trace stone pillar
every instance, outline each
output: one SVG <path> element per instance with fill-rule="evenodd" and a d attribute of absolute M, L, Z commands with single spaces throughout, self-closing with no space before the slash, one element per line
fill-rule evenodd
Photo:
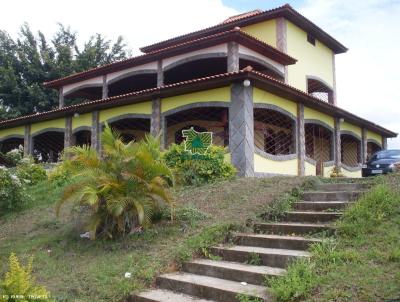
<path fill-rule="evenodd" d="M 361 149 L 362 153 L 362 163 L 366 163 L 367 161 L 368 154 L 367 149 L 367 129 L 363 128 L 362 131 Z"/>
<path fill-rule="evenodd" d="M 63 108 L 64 106 L 64 97 L 63 92 L 63 88 L 62 86 L 59 90 L 59 108 Z"/>
<path fill-rule="evenodd" d="M 102 91 L 102 99 L 104 99 L 108 98 L 108 90 L 107 79 L 107 75 L 103 75 Z"/>
<path fill-rule="evenodd" d="M 281 17 L 282 18 L 277 18 L 276 25 L 277 49 L 284 53 L 287 53 L 287 24 L 285 18 Z M 288 84 L 288 68 L 286 65 L 284 68 L 284 82 Z"/>
<path fill-rule="evenodd" d="M 382 148 L 383 150 L 387 150 L 388 146 L 387 142 L 387 138 L 382 136 Z"/>
<path fill-rule="evenodd" d="M 341 167 L 341 143 L 340 128 L 341 118 L 335 118 L 334 123 L 334 156 L 335 166 L 339 168 Z"/>
<path fill-rule="evenodd" d="M 228 43 L 227 58 L 227 72 L 232 72 L 239 71 L 239 46 L 237 42 L 230 42 Z"/>
<path fill-rule="evenodd" d="M 254 177 L 254 124 L 253 101 L 253 90 L 252 86 L 245 87 L 242 82 L 238 83 L 234 83 L 231 87 L 231 105 L 229 108 L 229 148 L 231 155 L 231 163 L 237 168 L 239 176 L 250 177 Z"/>
<path fill-rule="evenodd" d="M 328 96 L 329 98 L 328 102 L 334 105 L 337 105 L 337 101 L 336 84 L 336 68 L 335 59 L 335 55 L 333 52 L 332 57 L 332 61 L 333 79 L 333 91 Z"/>
<path fill-rule="evenodd" d="M 158 60 L 157 65 L 157 87 L 163 86 L 164 84 L 164 76 L 162 64 L 162 60 Z"/>
<path fill-rule="evenodd" d="M 101 147 L 100 137 L 101 131 L 101 126 L 99 122 L 99 111 L 93 111 L 92 114 L 92 122 L 91 141 L 91 147 L 95 149 L 98 153 L 100 153 Z"/>
<path fill-rule="evenodd" d="M 153 98 L 152 103 L 152 109 L 151 122 L 150 131 L 151 135 L 156 136 L 159 134 L 160 134 L 161 128 L 161 99 L 159 98 Z"/>
<path fill-rule="evenodd" d="M 25 125 L 24 136 L 24 156 L 28 156 L 32 155 L 33 147 L 33 143 L 31 135 L 31 125 Z"/>
<path fill-rule="evenodd" d="M 305 145 L 305 132 L 304 111 L 304 105 L 301 103 L 297 103 L 297 140 L 298 168 L 298 175 L 300 176 L 304 176 L 305 174 L 305 158 L 306 154 Z"/>
<path fill-rule="evenodd" d="M 65 125 L 64 142 L 64 149 L 71 147 L 73 145 L 72 142 L 72 116 L 67 116 L 65 119 Z"/>

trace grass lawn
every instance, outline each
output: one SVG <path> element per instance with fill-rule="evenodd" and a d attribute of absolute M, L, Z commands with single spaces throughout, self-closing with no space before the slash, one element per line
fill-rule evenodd
<path fill-rule="evenodd" d="M 34 255 L 34 274 L 39 284 L 43 285 L 60 301 L 111 301 L 120 300 L 131 292 L 137 292 L 151 285 L 156 275 L 163 272 L 176 270 L 180 261 L 190 258 L 193 252 L 222 240 L 233 225 L 242 227 L 251 220 L 258 220 L 257 216 L 267 204 L 271 202 L 280 194 L 302 184 L 305 178 L 293 177 L 277 177 L 265 179 L 239 179 L 232 181 L 182 189 L 177 191 L 178 220 L 174 223 L 163 220 L 139 235 L 134 235 L 114 241 L 93 241 L 79 238 L 82 222 L 76 220 L 76 215 L 67 205 L 63 210 L 60 218 L 55 217 L 54 203 L 61 192 L 59 188 L 40 185 L 32 189 L 33 203 L 30 209 L 18 214 L 0 218 L 0 263 L 5 264 L 11 252 L 15 252 L 21 259 L 26 260 L 29 256 Z M 129 279 L 124 277 L 125 272 L 131 272 L 133 276 Z M 0 269 L 5 270 L 7 266 L 3 265 Z"/>

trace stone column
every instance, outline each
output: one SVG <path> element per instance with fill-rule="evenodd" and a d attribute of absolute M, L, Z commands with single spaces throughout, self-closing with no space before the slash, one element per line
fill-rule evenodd
<path fill-rule="evenodd" d="M 332 61 L 333 79 L 333 92 L 328 95 L 329 99 L 328 102 L 334 105 L 337 105 L 337 101 L 336 86 L 336 68 L 335 59 L 335 55 L 333 52 L 332 57 Z"/>
<path fill-rule="evenodd" d="M 339 168 L 341 167 L 341 144 L 340 127 L 341 119 L 339 118 L 335 118 L 334 123 L 334 156 L 335 166 Z"/>
<path fill-rule="evenodd" d="M 95 149 L 99 154 L 101 149 L 100 147 L 101 145 L 100 141 L 101 127 L 101 126 L 99 122 L 99 111 L 93 111 L 92 114 L 92 122 L 91 141 L 91 147 Z"/>
<path fill-rule="evenodd" d="M 164 84 L 164 76 L 162 64 L 162 60 L 158 60 L 157 65 L 157 87 L 163 86 Z"/>
<path fill-rule="evenodd" d="M 72 146 L 72 116 L 67 116 L 65 119 L 65 125 L 64 142 L 64 149 L 68 148 Z"/>
<path fill-rule="evenodd" d="M 159 98 L 153 98 L 152 103 L 152 111 L 151 120 L 150 133 L 154 136 L 158 135 L 160 133 L 161 129 L 161 99 Z"/>
<path fill-rule="evenodd" d="M 276 25 L 277 49 L 284 53 L 287 53 L 287 24 L 285 18 L 281 17 L 282 18 L 277 18 Z M 288 68 L 286 65 L 284 68 L 284 82 L 287 83 L 288 81 Z"/>
<path fill-rule="evenodd" d="M 387 145 L 387 138 L 382 136 L 382 148 L 383 150 L 387 150 L 388 146 Z"/>
<path fill-rule="evenodd" d="M 229 147 L 231 155 L 231 163 L 237 168 L 239 176 L 250 177 L 254 177 L 254 124 L 253 101 L 253 86 L 245 87 L 241 81 L 240 83 L 236 83 L 231 86 L 231 103 L 229 109 Z"/>
<path fill-rule="evenodd" d="M 64 106 L 64 97 L 63 92 L 63 88 L 62 86 L 59 90 L 59 108 L 63 108 Z"/>
<path fill-rule="evenodd" d="M 102 91 L 102 99 L 104 99 L 108 98 L 108 90 L 107 79 L 107 75 L 103 75 Z"/>
<path fill-rule="evenodd" d="M 305 174 L 305 158 L 306 154 L 305 145 L 305 132 L 304 111 L 304 105 L 301 103 L 297 103 L 297 140 L 298 168 L 298 175 L 300 176 L 304 176 Z"/>
<path fill-rule="evenodd" d="M 32 155 L 33 147 L 33 143 L 31 135 L 31 125 L 25 125 L 24 136 L 24 156 L 28 156 Z"/>
<path fill-rule="evenodd" d="M 362 155 L 362 163 L 366 163 L 368 155 L 367 148 L 367 129 L 363 128 L 362 131 L 361 149 Z"/>
<path fill-rule="evenodd" d="M 232 72 L 239 71 L 239 46 L 237 42 L 230 42 L 228 43 L 227 58 L 227 72 Z"/>

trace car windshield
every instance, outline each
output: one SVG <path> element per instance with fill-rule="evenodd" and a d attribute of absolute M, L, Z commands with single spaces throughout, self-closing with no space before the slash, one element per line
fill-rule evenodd
<path fill-rule="evenodd" d="M 374 160 L 379 159 L 400 159 L 400 150 L 388 150 L 384 151 L 380 151 L 373 155 L 372 159 Z"/>

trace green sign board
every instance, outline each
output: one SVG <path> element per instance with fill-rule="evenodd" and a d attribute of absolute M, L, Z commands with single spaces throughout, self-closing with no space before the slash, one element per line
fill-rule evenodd
<path fill-rule="evenodd" d="M 184 130 L 182 131 L 182 135 L 185 139 L 185 150 L 190 152 L 193 154 L 198 154 L 202 155 L 205 154 L 212 143 L 212 132 L 198 132 L 193 129 L 193 127 L 189 128 L 191 129 Z"/>

